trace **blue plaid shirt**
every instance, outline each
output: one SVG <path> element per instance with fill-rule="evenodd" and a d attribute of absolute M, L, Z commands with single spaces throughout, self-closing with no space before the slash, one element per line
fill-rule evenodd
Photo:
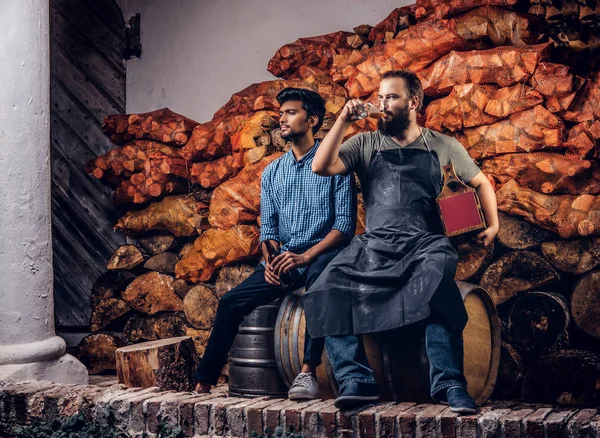
<path fill-rule="evenodd" d="M 291 150 L 267 166 L 263 172 L 261 183 L 261 242 L 269 239 L 281 242 L 281 250 L 302 253 L 321 241 L 333 228 L 351 237 L 354 236 L 356 219 L 356 206 L 352 183 L 352 175 L 327 177 L 323 177 L 312 172 L 311 165 L 318 146 L 317 141 L 312 149 L 301 159 L 297 162 Z"/>

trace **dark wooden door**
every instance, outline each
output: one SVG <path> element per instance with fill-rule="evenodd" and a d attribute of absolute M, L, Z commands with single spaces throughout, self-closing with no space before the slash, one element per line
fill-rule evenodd
<path fill-rule="evenodd" d="M 101 132 L 102 119 L 108 114 L 125 112 L 126 67 L 122 58 L 125 48 L 124 21 L 120 10 L 114 0 L 51 0 L 50 14 L 51 32 L 50 52 L 51 76 L 50 80 L 51 122 L 52 209 L 55 315 L 58 330 L 72 330 L 87 331 L 91 310 L 89 298 L 92 285 L 98 276 L 105 271 L 107 260 L 114 249 L 124 242 L 124 237 L 111 230 L 119 214 L 112 205 L 110 190 L 86 174 L 86 163 L 91 159 L 115 147 Z"/>

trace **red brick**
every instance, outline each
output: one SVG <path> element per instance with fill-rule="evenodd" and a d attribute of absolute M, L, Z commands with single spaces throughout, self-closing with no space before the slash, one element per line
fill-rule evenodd
<path fill-rule="evenodd" d="M 284 399 L 274 399 L 270 400 L 263 401 L 245 408 L 245 414 L 246 418 L 247 430 L 249 434 L 255 432 L 260 435 L 262 434 L 264 429 L 263 418 L 263 409 L 271 405 L 280 403 Z"/>
<path fill-rule="evenodd" d="M 478 421 L 478 431 L 481 438 L 501 438 L 502 433 L 500 419 L 505 416 L 508 415 L 512 412 L 511 409 L 494 409 L 485 412 L 479 416 Z"/>
<path fill-rule="evenodd" d="M 377 428 L 381 437 L 394 436 L 396 427 L 396 419 L 399 414 L 415 406 L 415 403 L 408 402 L 404 402 L 395 405 L 383 412 L 376 414 L 376 420 Z"/>
<path fill-rule="evenodd" d="M 532 409 L 521 409 L 513 411 L 500 419 L 502 433 L 505 438 L 520 438 L 523 431 L 523 419 L 532 414 L 535 411 Z"/>
<path fill-rule="evenodd" d="M 304 410 L 301 418 L 303 435 L 312 438 L 323 436 L 334 436 L 336 424 L 335 416 L 338 409 L 333 406 L 335 400 L 330 399 L 308 407 Z M 329 433 L 325 435 L 324 432 L 327 428 Z M 325 416 L 323 419 L 323 413 Z"/>
<path fill-rule="evenodd" d="M 596 409 L 582 409 L 576 414 L 571 418 L 567 424 L 567 430 L 569 438 L 573 438 L 586 437 L 591 435 L 592 428 L 590 426 L 590 421 L 597 413 Z"/>
<path fill-rule="evenodd" d="M 388 402 L 386 403 L 382 403 L 371 407 L 359 413 L 357 418 L 358 424 L 358 436 L 366 438 L 375 438 L 377 430 L 376 423 L 376 413 L 380 412 L 393 406 L 396 404 L 392 402 Z"/>
<path fill-rule="evenodd" d="M 589 434 L 593 437 L 600 437 L 600 415 L 596 415 L 590 420 L 591 434 Z"/>
<path fill-rule="evenodd" d="M 353 437 L 358 434 L 358 425 L 357 416 L 359 413 L 372 407 L 371 405 L 365 405 L 353 409 L 345 410 L 341 410 L 337 412 L 336 417 L 336 427 L 337 433 L 339 438 Z"/>
<path fill-rule="evenodd" d="M 259 397 L 261 398 L 246 399 L 244 402 L 236 404 L 232 406 L 227 406 L 226 410 L 227 422 L 227 426 L 229 431 L 229 435 L 235 437 L 249 436 L 251 434 L 246 432 L 246 424 L 245 409 L 249 406 L 266 400 L 266 397 Z"/>
<path fill-rule="evenodd" d="M 226 399 L 219 399 L 213 403 L 211 405 L 209 417 L 209 434 L 215 436 L 220 436 L 224 435 L 225 427 L 227 419 L 226 414 L 227 405 L 235 405 L 239 403 L 243 403 L 246 399 L 235 397 L 230 397 Z"/>
<path fill-rule="evenodd" d="M 544 438 L 544 419 L 552 412 L 552 408 L 539 408 L 534 413 L 529 416 L 523 421 L 524 425 L 524 433 L 527 438 Z"/>
<path fill-rule="evenodd" d="M 544 432 L 546 438 L 557 438 L 562 436 L 563 429 L 566 427 L 566 423 L 570 420 L 571 417 L 577 413 L 577 410 L 565 410 L 559 411 L 555 410 L 549 414 L 544 421 Z"/>
<path fill-rule="evenodd" d="M 171 392 L 169 393 L 164 393 L 158 396 L 146 400 L 142 402 L 142 407 L 146 421 L 146 431 L 153 433 L 157 433 L 159 428 L 160 421 L 159 414 L 160 408 L 162 403 L 167 400 L 186 396 L 193 397 L 191 393 L 176 392 L 176 393 Z"/>
<path fill-rule="evenodd" d="M 485 406 L 480 408 L 476 414 L 472 415 L 459 415 L 456 420 L 455 430 L 458 437 L 465 438 L 476 438 L 478 429 L 478 417 L 482 414 L 491 410 L 491 407 Z"/>
<path fill-rule="evenodd" d="M 145 421 L 143 411 L 143 402 L 148 399 L 155 397 L 161 394 L 155 386 L 154 388 L 147 388 L 137 393 L 125 395 L 113 399 L 110 403 L 111 411 L 114 417 L 116 425 L 123 427 L 124 429 L 138 432 L 145 430 Z"/>
<path fill-rule="evenodd" d="M 284 411 L 283 416 L 283 426 L 287 429 L 292 429 L 292 427 L 294 431 L 300 431 L 302 428 L 302 417 L 304 413 L 304 410 L 309 408 L 309 407 L 320 403 L 320 400 L 308 400 L 291 406 Z"/>
<path fill-rule="evenodd" d="M 319 427 L 319 437 L 324 437 L 328 438 L 337 434 L 337 418 L 339 411 L 339 409 L 335 407 L 333 403 L 329 407 L 325 407 L 318 413 Z"/>
<path fill-rule="evenodd" d="M 459 414 L 452 412 L 448 406 L 446 409 L 436 416 L 436 420 L 439 424 L 440 429 L 439 432 L 441 438 L 456 438 L 456 428 L 457 418 Z"/>
<path fill-rule="evenodd" d="M 2 408 L 0 412 L 0 421 L 7 423 L 12 422 L 19 424 L 28 424 L 36 417 L 32 415 L 31 406 L 31 401 L 33 396 L 40 392 L 43 392 L 59 386 L 49 382 L 30 382 L 32 383 L 21 384 L 4 387 L 2 391 L 5 396 Z M 41 418 L 42 413 L 40 409 L 38 418 Z"/>
<path fill-rule="evenodd" d="M 282 416 L 282 410 L 286 409 L 290 406 L 293 406 L 297 402 L 290 400 L 285 399 L 278 403 L 268 406 L 263 409 L 263 431 L 265 432 L 270 431 L 272 434 L 277 426 L 283 425 Z"/>
<path fill-rule="evenodd" d="M 416 416 L 428 408 L 432 406 L 431 404 L 421 404 L 413 407 L 401 413 L 397 416 L 396 423 L 396 427 L 395 431 L 396 435 L 408 438 L 411 437 L 416 437 Z"/>
<path fill-rule="evenodd" d="M 223 393 L 219 392 L 220 393 L 209 393 L 195 396 L 195 397 L 182 401 L 179 406 L 179 427 L 181 428 L 182 432 L 185 437 L 190 437 L 194 436 L 194 428 L 195 422 L 194 409 L 194 405 L 198 402 L 210 399 L 221 397 Z"/>
<path fill-rule="evenodd" d="M 210 412 L 212 404 L 221 401 L 229 399 L 221 393 L 219 396 L 210 399 L 204 398 L 194 404 L 193 414 L 194 418 L 194 435 L 207 435 L 209 431 L 210 425 Z"/>
<path fill-rule="evenodd" d="M 433 437 L 437 435 L 440 428 L 437 419 L 438 415 L 446 409 L 445 405 L 438 404 L 429 407 L 416 415 L 416 436 L 419 438 L 424 438 Z"/>

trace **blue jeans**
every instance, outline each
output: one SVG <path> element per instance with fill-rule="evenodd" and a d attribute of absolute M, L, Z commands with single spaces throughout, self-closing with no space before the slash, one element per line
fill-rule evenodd
<path fill-rule="evenodd" d="M 445 390 L 453 387 L 461 387 L 466 389 L 467 384 L 463 371 L 463 343 L 462 332 L 457 332 L 453 330 L 437 316 L 432 316 L 426 321 L 425 336 L 426 351 L 429 361 L 429 373 L 432 398 L 445 399 Z M 331 336 L 325 338 L 325 344 L 335 377 L 341 391 L 346 384 L 352 381 L 375 384 L 374 374 L 368 364 L 362 340 L 359 336 L 349 335 L 347 336 Z"/>

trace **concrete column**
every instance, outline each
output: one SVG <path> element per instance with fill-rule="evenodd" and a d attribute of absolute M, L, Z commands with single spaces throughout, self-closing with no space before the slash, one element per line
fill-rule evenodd
<path fill-rule="evenodd" d="M 72 356 L 65 354 L 66 346 L 63 340 L 55 335 L 54 319 L 51 213 L 50 141 L 49 130 L 49 0 L 0 0 L 0 383 L 48 380 L 65 383 L 88 383 L 87 369 Z"/>

